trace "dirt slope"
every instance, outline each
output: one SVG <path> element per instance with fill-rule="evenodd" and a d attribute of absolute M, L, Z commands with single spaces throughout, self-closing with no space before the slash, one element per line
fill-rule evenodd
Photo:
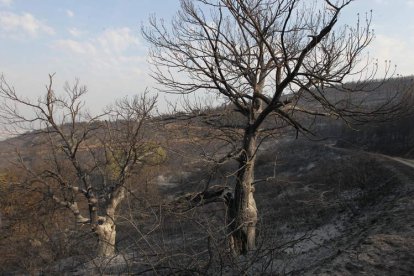
<path fill-rule="evenodd" d="M 264 221 L 272 222 L 269 236 L 276 237 L 278 244 L 291 243 L 290 247 L 279 251 L 273 258 L 270 271 L 277 274 L 298 275 L 413 275 L 414 271 L 414 163 L 410 160 L 350 149 L 337 148 L 331 145 L 306 141 L 290 141 L 276 145 L 269 145 L 268 149 L 279 148 L 276 152 L 264 150 L 262 154 L 262 163 L 257 170 L 260 178 L 270 177 L 269 172 L 276 172 L 276 180 L 272 183 L 265 183 L 257 188 L 257 199 Z M 278 160 L 276 168 L 272 168 L 270 160 L 272 156 L 277 156 Z"/>
<path fill-rule="evenodd" d="M 375 158 L 383 168 L 389 171 L 394 178 L 394 182 L 399 184 L 391 189 L 388 195 L 374 205 L 366 208 L 357 213 L 353 219 L 353 225 L 346 229 L 337 241 L 337 253 L 329 258 L 322 264 L 307 271 L 307 274 L 326 275 L 412 275 L 414 271 L 414 164 L 409 160 L 387 156 L 367 153 Z"/>

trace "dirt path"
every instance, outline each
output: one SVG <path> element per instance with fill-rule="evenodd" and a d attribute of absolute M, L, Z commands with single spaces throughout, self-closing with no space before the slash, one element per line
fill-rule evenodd
<path fill-rule="evenodd" d="M 401 158 L 402 157 L 394 157 L 386 155 L 380 154 L 378 154 L 378 155 L 400 163 L 410 167 L 414 169 L 414 160 Z"/>
<path fill-rule="evenodd" d="M 389 193 L 374 205 L 366 207 L 357 216 L 353 217 L 351 223 L 338 239 L 338 253 L 316 269 L 312 269 L 305 274 L 312 275 L 414 275 L 414 269 L 414 161 L 406 159 L 379 154 L 366 152 L 369 156 L 373 157 L 378 161 L 380 168 L 389 171 L 390 177 L 394 180 Z M 352 152 L 352 150 L 335 148 L 335 150 Z"/>
<path fill-rule="evenodd" d="M 410 167 L 413 168 L 414 168 L 414 160 L 412 159 L 407 159 L 399 157 L 396 157 L 388 155 L 373 152 L 363 151 L 362 150 L 359 152 L 362 152 L 371 156 L 379 157 L 380 158 L 384 158 L 395 161 Z M 332 144 L 326 144 L 325 147 L 339 151 L 346 152 L 354 152 L 354 150 L 350 149 L 337 147 Z"/>

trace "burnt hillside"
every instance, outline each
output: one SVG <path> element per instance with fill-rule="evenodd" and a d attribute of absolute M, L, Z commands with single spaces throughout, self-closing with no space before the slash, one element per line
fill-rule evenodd
<path fill-rule="evenodd" d="M 246 257 L 232 258 L 226 247 L 226 205 L 219 201 L 193 208 L 184 200 L 193 199 L 197 193 L 212 187 L 232 187 L 235 181 L 236 161 L 216 162 L 225 156 L 239 138 L 241 117 L 227 106 L 204 111 L 197 111 L 190 119 L 181 116 L 155 118 L 145 131 L 146 139 L 156 138 L 167 154 L 165 160 L 140 172 L 127 186 L 128 198 L 121 206 L 118 218 L 117 256 L 113 258 L 97 258 L 92 254 L 96 239 L 88 228 L 76 223 L 64 207 L 55 205 L 47 196 L 47 191 L 41 185 L 27 186 L 18 185 L 20 179 L 26 177 L 24 171 L 9 162 L 16 162 L 19 154 L 26 165 L 37 166 L 50 155 L 46 137 L 32 132 L 0 142 L 1 189 L 0 204 L 1 221 L 0 254 L 0 273 L 7 275 L 20 274 L 112 274 L 245 275 L 330 275 L 334 274 L 347 275 L 363 274 L 374 275 L 411 275 L 414 271 L 414 200 L 414 135 L 413 114 L 406 114 L 400 118 L 367 124 L 357 124 L 351 128 L 339 120 L 320 118 L 306 121 L 315 134 L 303 135 L 270 118 L 264 127 L 277 127 L 278 131 L 262 141 L 259 149 L 255 179 L 255 195 L 259 212 L 258 241 L 257 249 Z M 372 105 L 400 86 L 410 87 L 408 78 L 382 87 Z M 87 210 L 87 203 L 80 203 L 80 209 Z M 378 89 L 375 83 L 365 89 Z M 93 146 L 95 142 L 92 138 L 87 146 Z"/>

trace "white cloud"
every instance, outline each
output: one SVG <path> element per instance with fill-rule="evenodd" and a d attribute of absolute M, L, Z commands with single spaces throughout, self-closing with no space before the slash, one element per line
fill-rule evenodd
<path fill-rule="evenodd" d="M 69 32 L 76 38 L 59 40 L 54 42 L 52 47 L 57 50 L 63 52 L 62 59 L 69 58 L 72 63 L 83 64 L 78 67 L 96 74 L 104 73 L 117 71 L 120 75 L 127 74 L 132 74 L 136 76 L 137 72 L 144 72 L 138 68 L 145 65 L 145 58 L 140 51 L 139 40 L 135 34 L 134 35 L 130 28 L 114 28 L 108 29 L 97 35 L 84 40 L 76 37 L 79 33 L 77 29 L 70 29 Z"/>
<path fill-rule="evenodd" d="M 96 49 L 92 43 L 88 42 L 79 42 L 74 40 L 68 39 L 64 40 L 59 40 L 55 42 L 55 47 L 67 52 L 70 52 L 75 54 L 88 55 L 95 55 L 96 51 Z"/>
<path fill-rule="evenodd" d="M 75 37 L 79 37 L 85 33 L 85 32 L 80 30 L 76 28 L 69 28 L 68 31 L 69 32 L 71 36 Z"/>
<path fill-rule="evenodd" d="M 123 28 L 111 28 L 96 34 L 89 32 L 84 34 L 79 37 L 74 36 L 70 38 L 56 41 L 51 46 L 53 50 L 58 51 L 53 54 L 55 59 L 51 62 L 57 69 L 53 69 L 65 79 L 70 80 L 77 77 L 86 85 L 91 92 L 86 100 L 92 102 L 94 110 L 113 101 L 114 97 L 120 97 L 134 93 L 141 93 L 145 88 L 153 85 L 151 78 L 147 75 L 148 69 L 146 50 L 141 44 L 138 38 L 138 33 L 134 33 L 131 29 L 125 27 Z"/>
<path fill-rule="evenodd" d="M 73 11 L 68 9 L 67 11 L 66 9 L 66 15 L 71 18 L 75 16 L 73 15 L 75 15 Z"/>
<path fill-rule="evenodd" d="M 42 33 L 52 35 L 55 33 L 54 29 L 41 21 L 37 19 L 31 14 L 25 12 L 20 15 L 15 13 L 9 12 L 0 12 L 0 30 L 4 33 L 16 36 L 20 35 L 21 30 L 26 34 L 32 37 L 35 37 Z"/>
<path fill-rule="evenodd" d="M 398 36 L 394 36 L 386 35 L 380 34 L 382 35 L 377 35 L 372 46 L 370 48 L 373 57 L 378 59 L 380 65 L 387 60 L 391 60 L 392 64 L 397 66 L 396 73 L 406 75 L 410 75 L 414 74 L 414 69 L 413 71 L 412 65 L 414 62 L 414 58 L 411 54 L 411 46 L 414 42 L 414 39 L 403 38 Z"/>
<path fill-rule="evenodd" d="M 102 55 L 118 56 L 122 56 L 122 53 L 130 48 L 139 46 L 139 40 L 136 35 L 134 35 L 130 29 L 125 27 L 126 28 L 111 29 L 107 29 L 102 33 L 85 41 L 80 41 L 71 39 L 61 40 L 56 41 L 54 45 L 58 49 L 71 52 L 77 54 L 91 54 L 98 53 Z M 76 37 L 80 36 L 82 32 L 75 28 L 73 28 L 68 30 L 70 34 Z"/>
<path fill-rule="evenodd" d="M 89 52 L 90 46 L 94 44 L 99 51 L 103 52 L 109 55 L 118 55 L 132 47 L 136 47 L 140 45 L 139 40 L 136 35 L 132 33 L 131 29 L 125 27 L 123 28 L 112 28 L 106 30 L 94 37 L 92 37 L 85 41 L 78 39 L 87 32 L 85 32 L 76 28 L 69 28 L 68 30 L 69 34 L 75 38 L 78 38 L 77 40 L 70 39 L 64 40 L 58 40 L 55 46 L 60 49 L 67 50 L 77 53 L 83 52 L 84 53 Z M 74 50 L 70 50 L 75 48 L 73 47 L 68 47 L 63 45 L 73 45 L 75 44 L 79 46 Z M 84 48 L 83 51 L 79 51 L 78 47 L 79 48 Z"/>
<path fill-rule="evenodd" d="M 377 48 L 377 52 L 379 56 L 383 57 L 388 60 L 389 59 L 397 53 L 399 53 L 405 49 L 406 47 L 402 41 L 396 38 L 390 37 L 392 36 L 382 35 L 382 34 L 376 36 L 376 40 L 375 40 Z"/>
<path fill-rule="evenodd" d="M 11 5 L 14 0 L 0 0 L 0 6 L 11 6 Z"/>
<path fill-rule="evenodd" d="M 134 47 L 139 45 L 139 41 L 136 35 L 133 34 L 129 28 L 123 27 L 125 28 L 113 29 L 108 29 L 103 32 L 97 39 L 102 48 L 105 52 L 110 53 L 114 51 L 118 53 L 123 51 L 130 47 Z"/>

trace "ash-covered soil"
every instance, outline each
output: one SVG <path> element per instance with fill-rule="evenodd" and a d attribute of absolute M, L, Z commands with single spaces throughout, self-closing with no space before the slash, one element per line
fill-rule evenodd
<path fill-rule="evenodd" d="M 156 206 L 146 211 L 146 217 L 135 209 L 136 221 L 120 220 L 118 228 L 118 256 L 110 259 L 95 259 L 91 256 L 77 256 L 58 260 L 44 268 L 44 273 L 80 275 L 94 274 L 111 275 L 115 274 L 176 275 L 401 275 L 414 275 L 414 164 L 411 160 L 352 149 L 339 148 L 334 141 L 313 142 L 308 140 L 283 138 L 265 142 L 259 152 L 256 173 L 255 195 L 260 217 L 258 231 L 257 250 L 244 257 L 232 258 L 227 255 L 224 242 L 225 230 L 225 212 L 223 204 L 215 204 L 198 208 L 182 214 L 172 214 Z M 155 181 L 160 191 L 160 202 L 169 202 L 178 196 L 189 192 L 200 191 L 209 181 L 211 185 L 232 185 L 234 180 L 229 172 L 234 172 L 234 163 L 217 169 L 214 176 L 210 177 L 211 168 L 195 161 L 175 158 L 180 170 L 167 167 Z M 137 206 L 144 208 L 140 201 Z"/>
<path fill-rule="evenodd" d="M 414 271 L 414 168 L 410 160 L 350 149 L 337 148 L 333 142 L 313 142 L 306 140 L 279 139 L 265 143 L 260 151 L 256 173 L 256 197 L 260 218 L 258 233 L 257 250 L 244 257 L 232 259 L 208 250 L 221 250 L 212 246 L 207 236 L 214 237 L 221 233 L 218 227 L 223 227 L 223 205 L 205 206 L 182 217 L 168 219 L 163 229 L 167 235 L 154 231 L 149 239 L 155 244 L 162 238 L 162 247 L 176 252 L 179 257 L 169 259 L 168 266 L 177 268 L 172 270 L 162 268 L 165 263 L 160 263 L 154 258 L 156 265 L 152 268 L 131 257 L 128 266 L 135 263 L 137 271 L 145 271 L 149 274 L 182 273 L 189 275 L 391 275 L 412 275 Z M 203 171 L 195 167 L 193 172 L 165 172 L 161 183 L 167 176 L 171 184 L 162 186 L 163 193 L 170 198 L 182 193 L 199 190 L 205 183 Z M 231 184 L 231 178 L 220 177 L 235 169 L 230 165 L 216 174 L 216 179 L 211 180 L 212 184 L 226 183 Z M 187 256 L 184 251 L 192 253 Z"/>
<path fill-rule="evenodd" d="M 292 245 L 280 251 L 273 256 L 273 272 L 281 274 L 310 275 L 412 275 L 414 268 L 414 167 L 409 160 L 360 151 L 336 148 L 333 144 L 325 142 L 314 143 L 300 140 L 276 144 L 268 144 L 260 158 L 270 161 L 272 155 L 268 148 L 276 148 L 277 160 L 281 160 L 278 167 L 278 161 L 274 162 L 275 168 L 271 169 L 271 162 L 263 162 L 258 169 L 258 175 L 269 178 L 268 171 L 274 171 L 274 182 L 266 182 L 257 185 L 257 201 L 263 216 L 263 221 L 268 221 L 269 235 L 280 237 L 279 244 L 292 240 Z"/>

